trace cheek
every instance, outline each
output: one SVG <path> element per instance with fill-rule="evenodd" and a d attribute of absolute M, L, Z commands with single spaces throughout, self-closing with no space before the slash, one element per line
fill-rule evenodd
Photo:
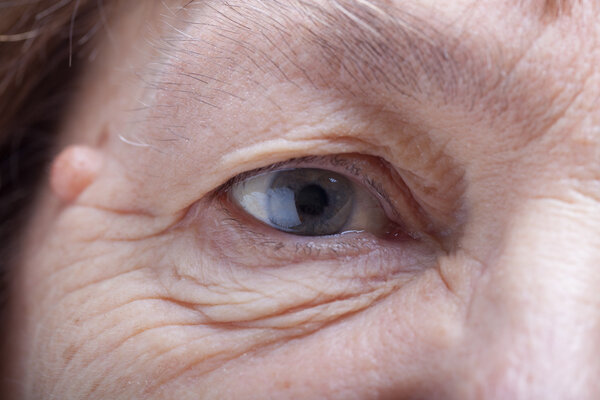
<path fill-rule="evenodd" d="M 137 336 L 144 332 L 164 326 L 190 323 L 190 319 L 181 313 L 173 314 L 171 304 L 163 300 L 163 290 L 153 276 L 153 267 L 160 258 L 165 238 L 157 234 L 176 223 L 180 217 L 174 216 L 149 221 L 145 216 L 121 215 L 82 206 L 71 206 L 62 211 L 43 244 L 28 251 L 22 264 L 20 284 L 25 311 L 21 322 L 24 334 L 18 338 L 24 351 L 26 378 L 26 398 L 42 398 L 54 393 L 60 398 L 104 398 L 99 394 L 108 387 L 115 387 L 115 379 L 119 379 L 119 371 L 128 371 L 135 363 L 144 361 L 145 351 L 134 351 Z M 147 348 L 151 350 L 154 345 L 147 341 Z"/>

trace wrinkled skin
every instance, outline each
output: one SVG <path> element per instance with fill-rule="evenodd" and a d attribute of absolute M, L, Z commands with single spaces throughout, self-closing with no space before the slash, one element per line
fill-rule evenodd
<path fill-rule="evenodd" d="M 600 399 L 600 48 L 597 4 L 584 0 L 558 14 L 544 11 L 540 1 L 308 1 L 324 10 L 299 5 L 252 0 L 226 5 L 218 1 L 199 2 L 183 10 L 175 3 L 133 2 L 114 19 L 82 81 L 81 90 L 62 129 L 62 148 L 78 143 L 103 164 L 93 175 L 77 180 L 53 170 L 71 191 L 56 184 L 44 188 L 31 218 L 13 287 L 9 345 L 7 390 L 16 398 L 79 399 Z M 379 180 L 411 234 L 389 239 L 361 231 L 332 237 L 296 237 L 263 225 L 232 204 L 220 186 L 240 173 L 302 156 L 317 156 L 322 169 L 338 158 L 363 165 L 361 172 Z"/>

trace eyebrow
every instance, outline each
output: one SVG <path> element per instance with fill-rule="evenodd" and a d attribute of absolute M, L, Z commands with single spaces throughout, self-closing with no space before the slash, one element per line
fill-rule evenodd
<path fill-rule="evenodd" d="M 467 32 L 451 33 L 448 23 L 430 18 L 426 19 L 400 7 L 390 7 L 390 0 L 331 0 L 323 4 L 304 0 L 278 1 L 253 0 L 242 2 L 210 2 L 189 1 L 188 7 L 210 15 L 211 23 L 203 22 L 204 28 L 210 24 L 219 40 L 209 44 L 235 60 L 236 65 L 246 65 L 250 69 L 266 70 L 282 79 L 291 81 L 299 76 L 315 86 L 343 90 L 357 96 L 364 96 L 376 86 L 380 96 L 385 92 L 412 98 L 437 96 L 447 102 L 462 99 L 472 101 L 475 96 L 484 94 L 487 87 L 499 79 L 500 71 L 485 67 L 498 62 L 499 53 L 492 53 L 493 43 L 473 40 Z"/>
<path fill-rule="evenodd" d="M 543 0 L 543 16 L 551 17 L 552 18 L 556 18 L 560 16 L 568 13 L 573 4 L 573 0 Z"/>

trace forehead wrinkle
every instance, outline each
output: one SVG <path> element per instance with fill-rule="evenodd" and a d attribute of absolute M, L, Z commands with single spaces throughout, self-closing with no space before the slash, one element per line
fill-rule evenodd
<path fill-rule="evenodd" d="M 455 102 L 460 94 L 472 99 L 474 94 L 485 92 L 483 87 L 490 82 L 490 69 L 481 67 L 489 62 L 490 42 L 473 50 L 474 42 L 463 32 L 460 38 L 443 31 L 444 22 L 425 20 L 398 7 L 390 7 L 389 2 L 378 0 L 329 0 L 322 3 L 305 0 L 296 0 L 287 2 L 254 0 L 242 2 L 192 2 L 196 6 L 214 14 L 216 25 L 221 24 L 220 30 L 237 30 L 243 37 L 236 36 L 238 51 L 232 52 L 239 66 L 250 63 L 250 68 L 265 70 L 269 66 L 285 80 L 291 78 L 281 63 L 289 65 L 313 85 L 321 87 L 332 87 L 361 95 L 377 86 L 392 95 L 401 95 L 413 98 L 428 95 L 436 95 L 446 100 Z M 262 42 L 270 47 L 268 52 Z"/>
<path fill-rule="evenodd" d="M 321 45 L 322 53 L 334 61 L 341 62 L 340 68 L 346 71 L 358 82 L 370 83 L 375 82 L 408 96 L 412 96 L 422 91 L 421 85 L 425 77 L 444 84 L 443 90 L 451 90 L 450 86 L 456 79 L 438 80 L 443 66 L 441 61 L 445 59 L 450 60 L 444 49 L 435 42 L 434 35 L 426 31 L 428 27 L 409 14 L 397 15 L 393 16 L 384 12 L 372 2 L 341 2 L 334 0 L 329 2 L 332 7 L 331 11 L 320 9 L 321 14 L 329 13 L 332 23 L 323 23 L 317 18 L 312 19 L 312 28 L 305 37 L 314 43 Z M 453 73 L 457 69 L 451 64 L 446 64 L 445 71 Z"/>

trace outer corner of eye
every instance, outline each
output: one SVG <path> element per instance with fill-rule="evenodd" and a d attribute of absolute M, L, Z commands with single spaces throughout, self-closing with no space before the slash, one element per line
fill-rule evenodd
<path fill-rule="evenodd" d="M 263 223 L 280 231 L 303 236 L 325 236 L 338 234 L 350 231 L 372 231 L 377 230 L 388 221 L 377 200 L 355 181 L 337 172 L 315 168 L 294 168 L 262 173 L 242 180 L 232 185 L 229 192 L 232 200 L 241 210 Z"/>

